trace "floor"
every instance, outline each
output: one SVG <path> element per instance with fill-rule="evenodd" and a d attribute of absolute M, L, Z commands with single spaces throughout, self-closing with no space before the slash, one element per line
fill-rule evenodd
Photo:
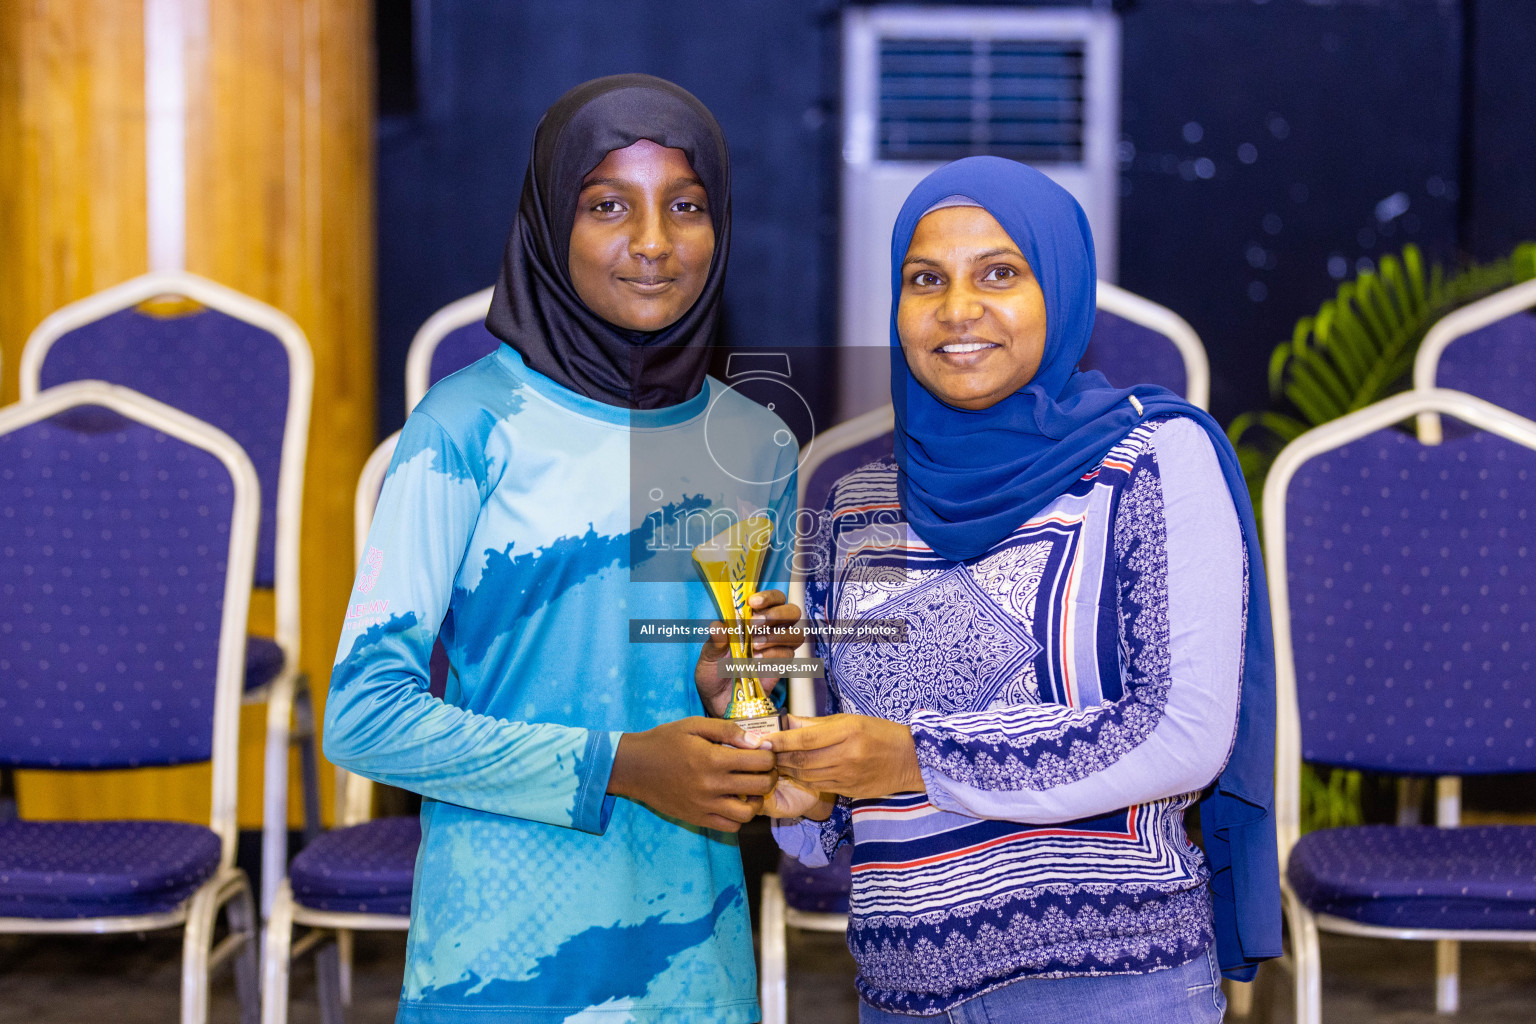
<path fill-rule="evenodd" d="M 179 942 L 174 936 L 59 938 L 0 936 L 0 1024 L 46 1024 L 57 1021 L 108 1021 L 119 1024 L 175 1021 L 178 1012 Z M 1324 936 L 1324 1021 L 1354 1024 L 1448 1024 L 1456 1020 L 1486 1024 L 1527 1024 L 1536 1019 L 1536 950 L 1528 946 L 1464 945 L 1462 1010 L 1455 1018 L 1437 1017 L 1432 1008 L 1433 949 L 1423 943 L 1386 944 L 1353 938 Z M 791 933 L 789 944 L 789 1020 L 819 1024 L 853 1024 L 858 1019 L 851 960 L 838 935 Z M 347 1014 L 349 1024 L 392 1022 L 404 958 L 404 935 L 377 934 L 358 937 L 354 1000 Z M 1260 976 L 1252 1021 L 1256 1024 L 1280 1024 L 1294 1019 L 1286 975 L 1271 966 Z M 290 1019 L 295 1024 L 319 1022 L 312 971 L 307 961 L 295 966 Z M 214 983 L 212 1021 L 238 1020 L 233 981 L 227 972 Z"/>
<path fill-rule="evenodd" d="M 85 1021 L 137 1024 L 178 1020 L 180 940 L 174 933 L 145 936 L 37 937 L 0 935 L 0 1024 L 46 1024 Z M 1462 1007 L 1455 1017 L 1437 1016 L 1433 1008 L 1434 950 L 1429 943 L 1395 943 L 1326 935 L 1321 938 L 1324 968 L 1323 1019 L 1328 1024 L 1526 1024 L 1536 1023 L 1536 945 L 1465 944 L 1462 948 Z M 788 1019 L 797 1024 L 856 1024 L 855 968 L 841 935 L 790 931 L 788 938 Z M 403 968 L 405 943 L 403 932 L 358 935 L 352 1003 L 347 1012 L 347 1024 L 387 1024 L 393 1020 Z M 1274 963 L 1264 966 L 1255 985 L 1251 1024 L 1290 1024 L 1295 1018 L 1288 974 Z M 761 873 L 774 870 L 778 853 L 761 818 L 744 829 L 741 842 L 750 906 L 756 907 Z M 319 1024 L 312 962 L 306 956 L 293 969 L 289 1020 L 295 1024 Z M 213 1023 L 239 1021 L 233 980 L 227 970 L 215 980 L 211 998 Z"/>

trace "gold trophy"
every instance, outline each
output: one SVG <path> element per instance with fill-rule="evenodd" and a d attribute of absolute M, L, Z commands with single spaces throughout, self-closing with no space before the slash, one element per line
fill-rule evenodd
<path fill-rule="evenodd" d="M 771 540 L 772 524 L 765 516 L 753 516 L 738 523 L 695 548 L 693 558 L 730 632 L 729 646 L 732 659 L 744 660 L 752 658 L 752 647 L 748 624 L 752 611 L 747 601 L 760 587 L 759 578 Z M 780 714 L 755 677 L 737 677 L 732 680 L 732 697 L 723 717 L 733 721 L 747 734 L 755 736 L 777 732 L 782 729 Z"/>

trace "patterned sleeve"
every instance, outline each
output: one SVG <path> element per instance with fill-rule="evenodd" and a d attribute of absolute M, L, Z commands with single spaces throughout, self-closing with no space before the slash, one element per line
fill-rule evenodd
<path fill-rule="evenodd" d="M 324 751 L 329 760 L 364 777 L 471 808 L 600 834 L 605 830 L 614 800 L 606 791 L 619 734 L 553 724 L 502 720 L 445 703 L 428 691 L 430 652 L 448 609 L 454 582 L 481 508 L 483 478 L 447 432 L 423 410 L 415 412 L 403 430 L 381 494 L 345 620 L 325 708 Z"/>
<path fill-rule="evenodd" d="M 775 819 L 772 824 L 773 837 L 781 849 L 807 867 L 822 867 L 827 865 L 835 855 L 837 848 L 852 839 L 852 804 L 848 798 L 839 797 L 827 821 L 817 822 L 807 819 Z"/>
<path fill-rule="evenodd" d="M 1170 419 L 1152 434 L 1149 446 L 1135 465 L 1116 511 L 1113 536 L 1123 696 L 1098 705 L 1020 704 L 961 714 L 915 712 L 909 722 L 929 798 L 938 808 L 971 816 L 1038 823 L 1070 821 L 1205 788 L 1226 763 L 1236 731 L 1247 584 L 1246 558 L 1238 519 L 1209 438 L 1192 420 Z"/>

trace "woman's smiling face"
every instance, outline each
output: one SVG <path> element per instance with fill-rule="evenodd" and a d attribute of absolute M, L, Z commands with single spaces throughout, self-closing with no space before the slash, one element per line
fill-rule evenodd
<path fill-rule="evenodd" d="M 935 397 L 954 407 L 971 410 L 986 409 L 1022 388 L 1036 373 L 1043 357 L 1046 335 L 1046 310 L 1040 284 L 1015 243 L 988 211 L 971 205 L 938 209 L 919 219 L 902 266 L 902 281 L 897 313 L 897 331 L 906 360 L 914 377 Z"/>
<path fill-rule="evenodd" d="M 612 151 L 583 180 L 570 239 L 568 269 L 573 287 L 584 303 L 603 320 L 625 329 L 648 332 L 660 330 L 676 322 L 694 305 L 706 283 L 716 241 L 704 186 L 682 151 L 643 139 L 626 148 Z"/>

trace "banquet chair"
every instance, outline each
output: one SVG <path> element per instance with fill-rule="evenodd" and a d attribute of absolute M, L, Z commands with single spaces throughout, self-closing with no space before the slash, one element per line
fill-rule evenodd
<path fill-rule="evenodd" d="M 1527 418 L 1536 418 L 1536 311 L 1536 279 L 1511 286 L 1451 312 L 1430 327 L 1416 354 L 1413 377 L 1415 389 L 1445 387 L 1473 394 Z M 1437 944 L 1438 1001 L 1456 1001 L 1459 953 L 1454 942 L 1443 941 Z M 1399 824 L 1417 823 L 1424 794 L 1423 779 L 1404 779 L 1399 782 Z M 1443 437 L 1442 419 L 1433 412 L 1418 416 L 1418 433 L 1424 443 L 1439 443 Z M 1442 789 L 1455 784 L 1449 778 L 1440 784 Z M 1437 804 L 1456 795 L 1449 789 L 1450 797 L 1437 797 Z"/>
<path fill-rule="evenodd" d="M 1536 505 L 1536 423 L 1455 390 L 1423 389 L 1400 394 L 1308 432 L 1283 449 L 1265 482 L 1263 525 L 1275 632 L 1277 703 L 1276 809 L 1284 895 L 1299 1024 L 1319 1024 L 1321 1017 L 1319 930 L 1359 936 L 1437 942 L 1437 1010 L 1454 1013 L 1458 996 L 1452 956 L 1457 940 L 1536 942 L 1536 826 L 1458 827 L 1460 776 L 1536 771 L 1536 712 L 1532 706 L 1529 669 L 1536 652 L 1536 551 L 1528 511 Z M 1302 762 L 1437 779 L 1438 825 L 1362 825 L 1300 833 L 1300 767 Z M 1467 428 L 1432 446 L 1395 427 L 1427 413 L 1454 418 Z"/>
<path fill-rule="evenodd" d="M 290 746 L 299 746 L 306 837 L 319 828 L 319 794 L 312 705 L 306 678 L 299 672 L 300 614 L 299 562 L 302 495 L 313 382 L 313 361 L 307 341 L 297 324 L 279 310 L 204 278 L 181 272 L 149 273 L 65 306 L 47 317 L 30 335 L 22 352 L 20 382 L 23 401 L 67 380 L 100 379 L 127 386 L 212 424 L 234 438 L 251 458 L 261 484 L 261 519 L 255 578 L 257 588 L 271 588 L 275 610 L 273 636 L 248 635 L 243 685 L 245 703 L 267 703 L 268 715 L 263 822 L 262 911 L 267 914 L 287 853 L 287 784 Z"/>
<path fill-rule="evenodd" d="M 182 928 L 181 1021 L 191 1024 L 207 1020 L 210 971 L 233 960 L 243 1022 L 258 1019 L 257 922 L 248 879 L 235 864 L 239 717 L 246 627 L 260 511 L 259 478 L 241 446 L 217 429 L 126 388 L 89 381 L 65 384 L 0 413 L 0 766 L 34 770 L 106 770 L 211 762 L 211 808 L 208 825 L 153 820 L 0 820 L 0 934 L 101 934 Z M 215 946 L 213 929 L 220 909 L 227 915 L 228 934 Z"/>
<path fill-rule="evenodd" d="M 289 971 L 293 958 L 314 950 L 321 1014 L 325 1024 L 340 1024 L 351 995 L 351 933 L 358 930 L 407 931 L 415 861 L 421 834 L 417 815 L 372 818 L 372 782 L 337 767 L 336 772 L 336 828 L 320 835 L 297 854 L 279 885 L 267 925 L 263 961 L 263 1024 L 284 1024 L 289 1010 Z M 383 480 L 398 440 L 398 432 L 377 446 L 360 474 L 354 504 L 356 561 L 362 563 L 367 535 Z M 301 924 L 310 930 L 297 944 L 293 940 L 293 929 Z"/>
<path fill-rule="evenodd" d="M 448 304 L 437 311 L 423 323 L 414 336 L 408 351 L 406 366 L 406 394 L 407 414 L 413 410 L 433 384 L 495 350 L 501 342 L 484 327 L 494 288 L 486 288 Z"/>
<path fill-rule="evenodd" d="M 1413 375 L 1415 389 L 1445 387 L 1476 395 L 1522 416 L 1536 420 L 1536 280 L 1530 280 L 1502 290 L 1456 310 L 1437 321 L 1426 334 L 1416 354 Z M 1419 434 L 1426 443 L 1438 443 L 1441 435 L 1440 419 L 1434 413 L 1419 416 Z"/>

